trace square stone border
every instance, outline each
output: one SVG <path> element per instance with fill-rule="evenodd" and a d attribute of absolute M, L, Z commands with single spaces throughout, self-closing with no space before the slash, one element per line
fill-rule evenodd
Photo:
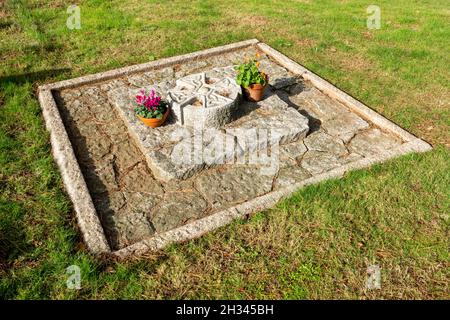
<path fill-rule="evenodd" d="M 110 254 L 122 258 L 142 254 L 151 250 L 158 250 L 171 243 L 185 241 L 199 237 L 208 232 L 228 224 L 235 219 L 272 207 L 281 199 L 290 195 L 302 187 L 328 179 L 341 177 L 348 171 L 367 167 L 373 164 L 413 152 L 425 152 L 432 149 L 431 145 L 408 132 L 325 80 L 266 44 L 253 39 L 232 44 L 159 60 L 148 63 L 140 64 L 40 86 L 38 90 L 39 101 L 42 109 L 46 127 L 49 132 L 53 156 L 60 170 L 66 190 L 74 205 L 78 223 L 85 242 L 89 250 L 95 255 Z M 310 82 L 323 93 L 340 102 L 362 118 L 372 123 L 381 129 L 400 137 L 405 143 L 391 150 L 347 164 L 327 172 L 317 175 L 287 188 L 271 192 L 222 211 L 213 214 L 160 234 L 155 235 L 113 252 L 107 241 L 104 232 L 97 214 L 90 194 L 75 155 L 52 92 L 107 80 L 135 73 L 157 69 L 245 48 L 250 46 L 256 46 L 267 55 L 289 71 Z"/>

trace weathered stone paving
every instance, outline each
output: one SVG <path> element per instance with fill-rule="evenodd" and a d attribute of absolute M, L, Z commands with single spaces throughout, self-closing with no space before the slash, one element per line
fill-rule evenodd
<path fill-rule="evenodd" d="M 263 55 L 261 65 L 270 77 L 270 87 L 265 100 L 259 103 L 242 102 L 239 106 L 242 117 L 224 127 L 231 129 L 238 127 L 288 127 L 292 129 L 282 139 L 282 144 L 279 149 L 279 162 L 274 172 L 264 172 L 259 165 L 244 163 L 226 163 L 212 167 L 200 164 L 198 168 L 179 173 L 184 180 L 161 178 L 149 164 L 148 150 L 153 150 L 153 157 L 160 157 L 159 165 L 166 163 L 173 146 L 180 141 L 172 137 L 174 125 L 169 121 L 168 125 L 152 130 L 136 122 L 125 120 L 133 118 L 133 109 L 120 109 L 111 93 L 116 92 L 128 93 L 142 87 L 157 86 L 162 94 L 174 87 L 176 79 L 190 74 L 202 72 L 232 65 L 254 55 L 258 51 L 253 47 L 174 66 L 65 90 L 54 94 L 67 131 L 108 240 L 113 249 L 120 249 L 152 235 L 173 229 L 189 222 L 266 194 L 272 191 L 282 189 L 338 167 L 399 146 L 403 143 L 401 139 L 377 128 L 316 88 Z M 232 137 L 239 142 L 239 134 Z"/>

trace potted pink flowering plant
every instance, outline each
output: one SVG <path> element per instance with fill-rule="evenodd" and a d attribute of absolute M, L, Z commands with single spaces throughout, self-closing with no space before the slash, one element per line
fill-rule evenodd
<path fill-rule="evenodd" d="M 137 105 L 134 109 L 136 115 L 144 124 L 153 128 L 160 126 L 164 123 L 169 113 L 169 105 L 166 101 L 162 100 L 160 96 L 156 95 L 155 91 L 152 89 L 148 95 L 144 90 L 140 90 L 135 99 Z"/>

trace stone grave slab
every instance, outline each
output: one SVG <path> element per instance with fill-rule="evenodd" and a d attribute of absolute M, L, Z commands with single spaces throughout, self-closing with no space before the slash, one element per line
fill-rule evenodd
<path fill-rule="evenodd" d="M 426 152 L 431 146 L 398 126 L 289 58 L 258 40 L 250 40 L 211 49 L 45 85 L 39 88 L 39 99 L 50 136 L 54 158 L 60 169 L 66 190 L 74 205 L 77 221 L 87 247 L 94 253 L 126 257 L 160 249 L 169 243 L 189 240 L 248 215 L 272 206 L 301 187 L 330 178 L 340 177 L 350 170 L 361 168 L 412 152 Z M 152 88 L 179 107 L 164 126 L 154 129 L 147 128 L 135 118 L 132 107 L 133 93 L 142 88 Z M 256 54 L 260 55 L 261 68 L 269 75 L 269 89 L 260 103 L 245 102 L 239 87 L 234 85 L 234 65 Z M 198 139 L 202 157 L 191 146 Z M 185 156 L 198 160 L 190 163 L 178 161 Z"/>

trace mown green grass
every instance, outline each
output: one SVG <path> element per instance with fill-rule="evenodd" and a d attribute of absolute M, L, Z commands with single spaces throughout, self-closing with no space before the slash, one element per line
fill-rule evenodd
<path fill-rule="evenodd" d="M 68 30 L 65 23 L 68 16 L 65 1 L 8 1 L 0 7 L 0 297 L 6 299 L 79 298 L 274 298 L 278 299 L 325 298 L 448 298 L 450 291 L 448 214 L 450 210 L 449 61 L 449 11 L 447 1 L 376 1 L 382 11 L 382 29 L 369 31 L 366 27 L 366 1 L 158 1 L 80 1 L 82 30 Z M 434 150 L 425 154 L 410 155 L 301 190 L 272 209 L 257 214 L 247 221 L 238 221 L 197 240 L 173 246 L 137 260 L 117 262 L 96 260 L 84 248 L 70 202 L 63 188 L 61 178 L 51 157 L 49 142 L 35 93 L 36 85 L 184 53 L 255 37 L 266 42 L 329 80 L 402 126 L 434 145 Z M 382 289 L 365 291 L 366 268 L 373 263 L 382 267 Z M 66 289 L 66 267 L 77 264 L 82 269 L 82 290 Z"/>

